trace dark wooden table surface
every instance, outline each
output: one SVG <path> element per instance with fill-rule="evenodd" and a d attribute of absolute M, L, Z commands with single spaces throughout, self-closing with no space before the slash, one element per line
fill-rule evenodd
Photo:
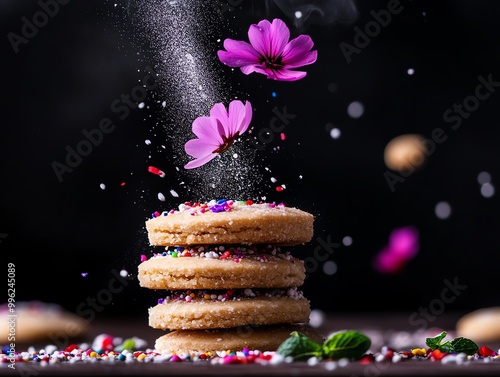
<path fill-rule="evenodd" d="M 113 375 L 136 376 L 162 375 L 169 376 L 190 376 L 194 375 L 205 376 L 235 375 L 246 376 L 327 376 L 371 377 L 386 376 L 500 376 L 500 359 L 493 359 L 487 363 L 478 359 L 462 364 L 445 364 L 433 361 L 412 359 L 394 363 L 385 362 L 363 365 L 358 362 L 352 362 L 344 366 L 337 365 L 332 371 L 324 361 L 312 366 L 305 362 L 284 363 L 273 365 L 247 364 L 214 365 L 209 362 L 185 362 L 175 363 L 171 362 L 151 363 L 136 362 L 132 363 L 119 362 L 111 363 L 62 363 L 44 366 L 39 363 L 16 363 L 16 370 L 0 367 L 0 375 L 41 376 L 94 376 Z M 335 331 L 346 329 L 362 331 L 372 339 L 371 352 L 378 352 L 384 346 L 390 346 L 397 350 L 425 347 L 425 337 L 437 335 L 440 331 L 446 331 L 453 337 L 456 321 L 463 313 L 442 314 L 425 329 L 413 326 L 410 317 L 411 313 L 347 313 L 337 314 L 333 313 L 326 315 L 319 329 L 325 336 Z M 78 341 L 91 344 L 96 335 L 105 334 L 124 338 L 139 337 L 147 342 L 147 347 L 153 347 L 155 339 L 164 333 L 160 330 L 153 329 L 147 326 L 147 318 L 95 318 L 84 338 Z M 496 351 L 500 348 L 500 343 L 479 344 L 479 346 L 486 345 Z M 29 345 L 17 345 L 18 349 Z M 35 343 L 34 347 L 44 347 Z"/>

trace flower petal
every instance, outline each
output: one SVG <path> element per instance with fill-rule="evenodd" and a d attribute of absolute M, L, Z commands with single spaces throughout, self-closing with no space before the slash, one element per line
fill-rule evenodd
<path fill-rule="evenodd" d="M 193 139 L 186 142 L 184 148 L 186 153 L 195 158 L 200 158 L 212 153 L 215 150 L 221 146 L 218 144 L 213 144 L 200 139 Z"/>
<path fill-rule="evenodd" d="M 223 135 L 229 138 L 230 132 L 229 119 L 229 115 L 223 103 L 217 103 L 210 109 L 210 117 L 211 117 L 219 121 L 216 129 L 218 134 L 222 136 Z M 222 125 L 222 130 L 220 129 L 220 125 Z M 222 137 L 220 140 L 222 141 Z"/>
<path fill-rule="evenodd" d="M 313 46 L 312 40 L 309 36 L 305 35 L 301 35 L 289 42 L 285 47 L 283 51 L 282 58 L 282 63 L 288 68 L 293 68 L 300 67 L 304 65 L 308 65 L 314 63 L 317 59 L 317 51 L 310 51 Z"/>
<path fill-rule="evenodd" d="M 272 23 L 269 31 L 268 40 L 269 45 L 270 57 L 277 58 L 281 55 L 290 38 L 290 32 L 288 28 L 284 22 L 280 19 L 274 19 Z"/>
<path fill-rule="evenodd" d="M 222 138 L 218 131 L 216 119 L 209 117 L 198 117 L 193 121 L 192 128 L 193 133 L 199 138 L 210 144 L 215 144 L 219 145 L 223 143 Z"/>
<path fill-rule="evenodd" d="M 245 105 L 245 114 L 243 122 L 237 130 L 238 132 L 239 130 L 239 135 L 241 135 L 247 130 L 252 118 L 253 112 L 252 106 L 250 102 L 246 100 Z"/>
<path fill-rule="evenodd" d="M 239 129 L 241 124 L 244 123 L 246 113 L 245 108 L 242 102 L 238 100 L 230 101 L 229 108 L 229 136 L 234 136 Z"/>
<path fill-rule="evenodd" d="M 244 74 L 248 75 L 251 73 L 255 72 L 267 75 L 267 71 L 266 69 L 262 67 L 262 65 L 253 64 L 253 65 L 242 66 L 240 69 Z"/>
<path fill-rule="evenodd" d="M 231 67 L 240 67 L 245 65 L 254 64 L 259 62 L 259 53 L 247 42 L 230 39 L 226 39 L 224 42 L 224 48 L 228 51 L 219 50 L 217 54 L 221 62 Z"/>
<path fill-rule="evenodd" d="M 183 167 L 186 169 L 191 169 L 196 168 L 205 164 L 210 161 L 218 155 L 219 154 L 213 153 L 212 154 L 202 157 L 199 158 L 189 162 Z"/>
<path fill-rule="evenodd" d="M 284 22 L 279 19 L 274 19 L 272 24 L 267 20 L 262 20 L 256 25 L 254 24 L 250 26 L 248 33 L 249 39 L 251 44 L 254 48 L 261 56 L 270 58 L 271 61 L 277 58 L 282 54 L 283 50 L 288 42 L 290 37 L 290 31 Z"/>
<path fill-rule="evenodd" d="M 273 79 L 277 81 L 296 81 L 305 77 L 307 73 L 303 71 L 296 71 L 285 69 L 280 69 L 282 70 L 272 72 L 272 75 L 268 74 L 268 79 Z"/>

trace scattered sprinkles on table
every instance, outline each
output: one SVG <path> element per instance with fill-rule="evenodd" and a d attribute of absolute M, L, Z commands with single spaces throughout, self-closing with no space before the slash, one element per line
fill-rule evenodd
<path fill-rule="evenodd" d="M 160 353 L 148 347 L 144 340 L 136 337 L 125 339 L 107 334 L 101 334 L 96 337 L 91 345 L 85 343 L 68 345 L 65 349 L 59 349 L 54 345 L 48 345 L 44 348 L 37 350 L 32 346 L 22 351 L 10 353 L 9 345 L 2 346 L 0 350 L 0 368 L 5 368 L 14 363 L 35 363 L 42 366 L 63 363 L 108 363 L 113 364 L 119 362 L 134 363 L 195 362 L 208 362 L 212 364 L 255 364 L 271 365 L 294 362 L 293 357 L 285 357 L 273 351 L 250 350 L 245 348 L 240 351 L 228 350 L 222 350 L 215 353 L 209 352 L 204 353 L 200 352 L 189 354 Z M 495 351 L 483 345 L 475 355 L 466 355 L 465 353 L 451 354 L 425 348 L 417 348 L 399 351 L 383 346 L 380 351 L 373 353 L 368 352 L 358 360 L 352 361 L 345 359 L 335 360 L 312 357 L 305 361 L 307 365 L 323 367 L 328 370 L 344 367 L 351 363 L 358 363 L 364 365 L 374 363 L 395 363 L 416 361 L 421 362 L 425 360 L 447 364 L 465 365 L 478 362 L 486 363 L 493 362 L 500 362 L 499 350 Z"/>

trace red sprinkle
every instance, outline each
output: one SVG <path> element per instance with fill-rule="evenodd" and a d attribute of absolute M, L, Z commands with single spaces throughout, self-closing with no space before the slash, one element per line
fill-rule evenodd
<path fill-rule="evenodd" d="M 482 346 L 477 352 L 479 356 L 484 357 L 489 357 L 494 355 L 492 354 L 496 353 L 490 348 L 486 346 Z"/>
<path fill-rule="evenodd" d="M 373 354 L 366 354 L 362 356 L 360 360 L 359 359 L 360 364 L 365 365 L 373 363 L 375 360 L 375 358 Z"/>
<path fill-rule="evenodd" d="M 165 173 L 161 170 L 153 166 L 149 166 L 148 169 L 148 171 L 152 173 L 161 177 L 161 178 L 165 177 Z"/>
<path fill-rule="evenodd" d="M 73 344 L 72 344 L 67 347 L 65 349 L 66 352 L 71 352 L 79 347 L 77 346 L 79 345 Z"/>
<path fill-rule="evenodd" d="M 283 187 L 279 186 L 277 186 L 276 189 L 277 192 L 282 192 L 284 190 Z"/>
<path fill-rule="evenodd" d="M 246 203 L 246 205 L 252 205 L 253 203 L 253 201 L 251 200 L 247 200 Z"/>
<path fill-rule="evenodd" d="M 442 352 L 439 350 L 433 350 L 430 355 L 430 359 L 435 361 L 439 361 L 448 354 L 443 352 Z"/>
<path fill-rule="evenodd" d="M 119 185 L 122 187 L 126 185 L 125 184 L 127 183 L 123 182 Z"/>
<path fill-rule="evenodd" d="M 283 140 L 284 142 L 285 138 L 285 134 L 283 133 L 280 134 L 281 140 Z"/>

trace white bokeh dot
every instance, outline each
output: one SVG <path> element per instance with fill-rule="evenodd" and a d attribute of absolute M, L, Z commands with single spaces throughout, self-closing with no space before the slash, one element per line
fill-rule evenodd
<path fill-rule="evenodd" d="M 364 112 L 364 106 L 361 102 L 357 101 L 356 101 L 349 103 L 347 110 L 348 115 L 352 118 L 358 118 L 362 116 Z"/>
<path fill-rule="evenodd" d="M 298 19 L 300 19 L 302 16 L 302 12 L 300 11 L 296 11 L 295 13 L 295 17 Z"/>
<path fill-rule="evenodd" d="M 489 198 L 493 196 L 495 192 L 494 186 L 490 183 L 485 183 L 481 185 L 480 191 L 482 196 L 486 198 Z"/>
<path fill-rule="evenodd" d="M 332 128 L 330 132 L 330 135 L 332 139 L 338 139 L 341 135 L 341 131 L 337 128 Z"/>
<path fill-rule="evenodd" d="M 448 202 L 443 201 L 436 203 L 435 212 L 436 216 L 440 219 L 448 219 L 451 214 L 451 207 Z"/>
<path fill-rule="evenodd" d="M 409 75 L 413 75 L 415 72 L 416 71 L 412 68 L 410 68 L 407 70 L 407 74 Z"/>
<path fill-rule="evenodd" d="M 337 271 L 337 265 L 335 262 L 331 261 L 326 261 L 323 265 L 323 272 L 327 275 L 334 275 Z"/>
<path fill-rule="evenodd" d="M 310 326 L 314 328 L 317 328 L 323 325 L 326 316 L 324 312 L 322 310 L 316 309 L 312 309 L 310 313 L 309 322 Z"/>
<path fill-rule="evenodd" d="M 128 276 L 128 271 L 123 269 L 120 271 L 120 276 L 125 278 L 126 277 Z"/>
<path fill-rule="evenodd" d="M 343 237 L 342 242 L 344 246 L 348 246 L 352 245 L 353 240 L 352 237 L 348 236 L 344 236 L 346 237 Z"/>
<path fill-rule="evenodd" d="M 478 183 L 481 185 L 492 182 L 491 181 L 491 176 L 488 172 L 484 171 L 483 171 L 478 174 L 477 179 Z"/>

